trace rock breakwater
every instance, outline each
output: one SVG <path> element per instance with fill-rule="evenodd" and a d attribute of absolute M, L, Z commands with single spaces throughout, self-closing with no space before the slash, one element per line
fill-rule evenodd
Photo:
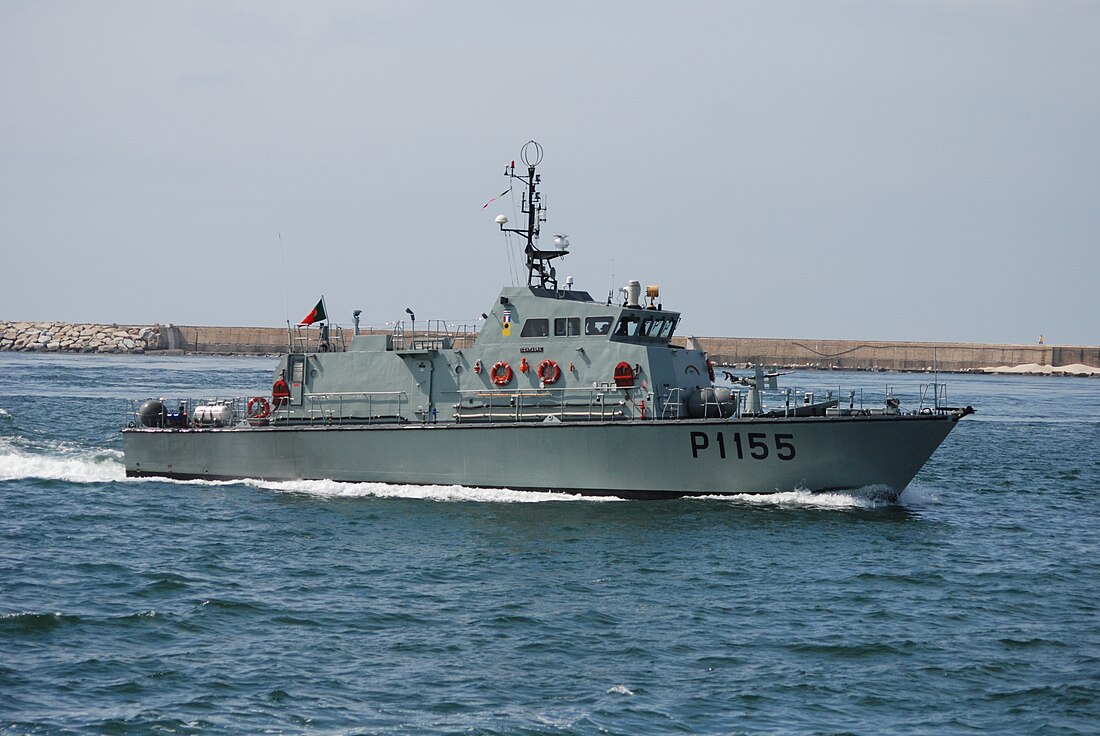
<path fill-rule="evenodd" d="M 89 353 L 112 354 L 140 354 L 152 350 L 161 350 L 167 347 L 167 326 L 155 325 L 130 326 L 126 325 L 78 324 L 51 322 L 10 322 L 0 321 L 0 351 Z"/>

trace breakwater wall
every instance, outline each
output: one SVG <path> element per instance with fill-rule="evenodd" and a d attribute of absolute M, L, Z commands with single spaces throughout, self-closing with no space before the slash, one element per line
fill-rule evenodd
<path fill-rule="evenodd" d="M 51 322 L 14 322 L 0 320 L 0 351 L 135 354 L 165 352 L 176 353 L 227 354 L 272 354 L 286 352 L 289 340 L 287 328 L 208 327 L 165 324 L 146 325 L 82 324 Z"/>
<path fill-rule="evenodd" d="M 223 354 L 276 354 L 288 352 L 289 334 L 286 327 L 269 328 L 242 327 L 171 326 L 169 331 L 170 349 L 179 350 L 188 353 Z"/>
<path fill-rule="evenodd" d="M 1014 366 L 1032 364 L 1055 366 L 1079 365 L 1100 366 L 1100 347 L 1077 346 L 875 341 L 748 338 L 691 338 L 716 362 L 728 364 L 752 363 L 792 368 L 916 371 L 974 371 L 993 366 Z"/>
<path fill-rule="evenodd" d="M 0 321 L 0 351 L 135 354 L 164 349 L 168 346 L 165 327 L 157 325 L 77 324 L 50 322 L 10 322 Z"/>
<path fill-rule="evenodd" d="M 717 337 L 687 338 L 692 346 L 705 350 L 714 361 L 726 364 L 756 363 L 789 368 L 919 371 L 977 371 L 989 366 L 1014 366 L 1030 364 L 1061 366 L 1077 364 L 1100 367 L 1100 346 L 1081 346 L 829 340 Z M 286 327 L 222 327 L 165 325 L 104 325 L 0 320 L 0 351 L 104 353 L 276 354 L 286 352 L 291 338 Z"/>

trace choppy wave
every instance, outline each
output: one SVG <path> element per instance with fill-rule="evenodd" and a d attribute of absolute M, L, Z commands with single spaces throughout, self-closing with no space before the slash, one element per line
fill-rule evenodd
<path fill-rule="evenodd" d="M 15 634 L 20 635 L 45 633 L 58 628 L 67 623 L 72 623 L 78 621 L 78 617 L 65 615 L 59 612 L 43 612 L 24 611 L 0 615 L 0 630 L 8 634 Z"/>

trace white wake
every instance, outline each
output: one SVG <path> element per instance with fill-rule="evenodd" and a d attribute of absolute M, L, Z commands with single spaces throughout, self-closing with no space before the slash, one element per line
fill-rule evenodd
<path fill-rule="evenodd" d="M 0 438 L 0 481 L 27 479 L 57 480 L 76 483 L 98 483 L 122 480 L 125 476 L 121 452 L 110 449 L 91 450 L 72 446 L 60 442 L 50 443 L 46 453 L 29 452 L 13 443 L 9 438 Z"/>

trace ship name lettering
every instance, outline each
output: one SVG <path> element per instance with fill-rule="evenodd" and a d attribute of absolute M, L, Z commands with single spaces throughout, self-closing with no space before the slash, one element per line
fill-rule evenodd
<path fill-rule="evenodd" d="M 535 347 L 520 347 L 520 353 L 541 353 L 545 350 L 543 346 L 539 346 Z"/>
<path fill-rule="evenodd" d="M 689 438 L 693 460 L 706 453 L 716 453 L 719 459 L 732 459 L 743 460 L 748 458 L 762 461 L 772 455 L 774 445 L 774 456 L 781 461 L 788 461 L 795 458 L 796 452 L 792 434 L 784 433 L 769 434 L 764 432 L 748 432 L 743 440 L 741 432 L 728 433 L 721 431 L 716 432 L 712 442 L 711 433 L 700 431 L 692 431 Z"/>

